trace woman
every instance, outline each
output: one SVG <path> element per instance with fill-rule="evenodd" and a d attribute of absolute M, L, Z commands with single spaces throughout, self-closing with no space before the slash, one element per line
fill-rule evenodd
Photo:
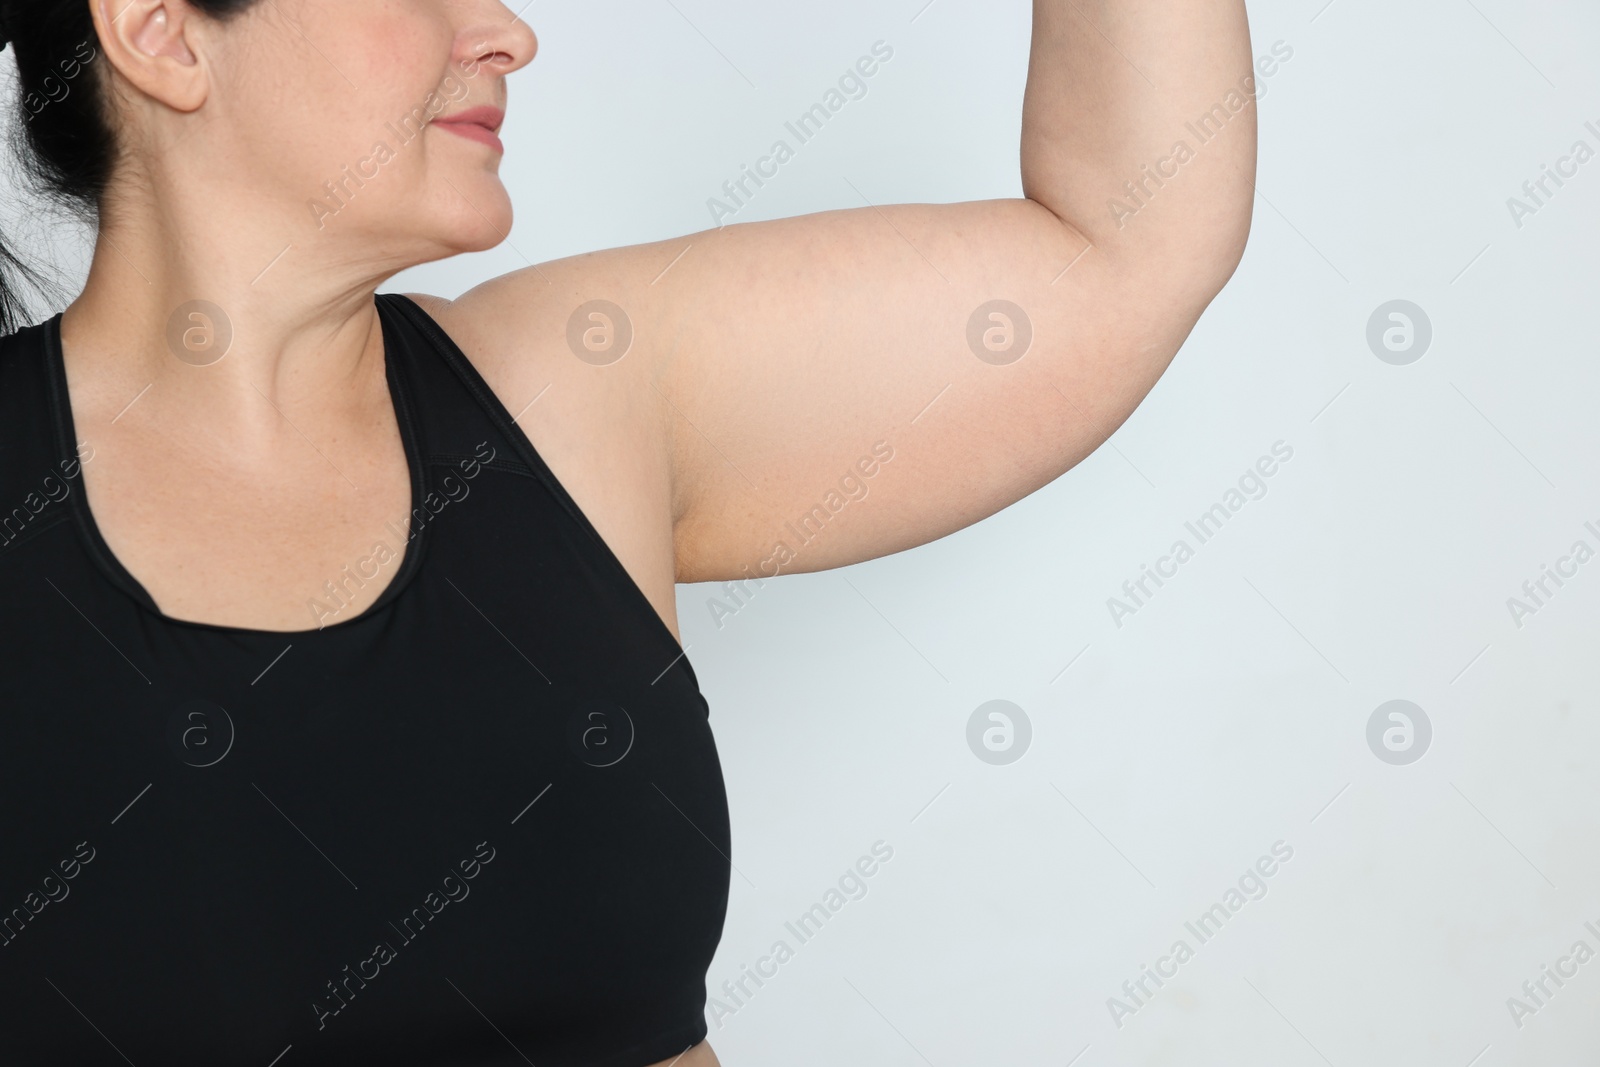
<path fill-rule="evenodd" d="M 1024 200 L 849 209 L 575 257 L 497 278 L 454 300 L 374 293 L 401 269 L 501 242 L 512 212 L 497 174 L 507 77 L 534 58 L 534 33 L 496 0 L 0 0 L 21 77 L 19 124 L 37 177 L 99 227 L 88 283 L 59 316 L 25 327 L 15 278 L 0 294 L 0 516 L 7 731 L 0 752 L 0 1063 L 33 1064 L 716 1064 L 701 1011 L 731 874 L 728 815 L 705 702 L 676 635 L 674 582 L 749 582 L 868 559 L 937 539 L 1026 496 L 1092 452 L 1145 395 L 1239 260 L 1249 226 L 1255 137 L 1247 27 L 1241 0 L 1037 0 L 1023 127 Z M 841 476 L 872 481 L 870 502 L 835 505 Z"/>

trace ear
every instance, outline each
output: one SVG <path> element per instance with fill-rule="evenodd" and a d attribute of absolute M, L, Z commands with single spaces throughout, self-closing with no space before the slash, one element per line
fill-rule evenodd
<path fill-rule="evenodd" d="M 198 108 L 206 98 L 208 87 L 206 72 L 196 54 L 202 20 L 186 0 L 91 0 L 92 18 L 106 58 L 125 80 L 149 97 L 179 111 L 190 112 Z"/>

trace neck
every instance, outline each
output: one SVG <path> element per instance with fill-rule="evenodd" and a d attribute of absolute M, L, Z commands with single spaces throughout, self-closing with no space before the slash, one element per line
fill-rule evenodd
<path fill-rule="evenodd" d="M 379 285 L 407 264 L 369 262 L 305 226 L 274 225 L 268 212 L 252 216 L 238 210 L 239 201 L 213 189 L 208 196 L 196 194 L 183 213 L 160 211 L 158 205 L 142 205 L 135 221 L 124 211 L 103 220 L 85 288 L 62 316 L 62 340 L 76 379 L 85 382 L 85 401 L 103 412 L 133 399 L 192 429 L 204 429 L 212 438 L 263 445 L 280 437 L 292 410 L 312 405 L 320 415 L 338 420 L 341 412 L 365 408 L 382 382 L 382 334 L 372 297 Z M 196 212 L 191 205 L 209 203 L 218 208 Z"/>

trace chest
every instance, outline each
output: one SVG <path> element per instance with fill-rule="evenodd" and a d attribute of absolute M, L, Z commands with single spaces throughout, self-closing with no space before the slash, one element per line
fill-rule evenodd
<path fill-rule="evenodd" d="M 407 548 L 421 564 L 401 574 L 401 595 L 381 611 L 315 634 L 267 635 L 158 624 L 84 565 L 70 536 L 41 537 L 27 546 L 34 568 L 0 571 L 0 594 L 28 607 L 35 623 L 0 651 L 9 688 L 7 745 L 0 755 L 0 807 L 14 816 L 0 832 L 0 907 L 15 910 L 0 987 L 17 1023 L 0 1036 L 0 1059 L 7 1063 L 98 1062 L 100 1035 L 66 1017 L 72 1011 L 38 975 L 47 974 L 138 1062 L 215 1063 L 257 1047 L 264 1063 L 292 1044 L 296 1063 L 419 1062 L 418 1039 L 439 1042 L 439 1062 L 489 1062 L 500 1036 L 482 1026 L 481 1010 L 539 1061 L 603 1038 L 623 1046 L 696 1020 L 727 897 L 729 830 L 714 742 L 692 675 L 640 603 L 535 477 L 485 469 L 465 498 L 444 503 Z M 486 530 L 544 530 L 537 551 L 516 559 Z M 175 1030 L 161 1005 L 183 1004 L 189 1022 Z M 468 1005 L 443 978 L 475 982 Z"/>
<path fill-rule="evenodd" d="M 83 469 L 83 484 L 94 521 L 111 552 L 169 617 L 263 630 L 302 630 L 323 624 L 315 603 L 327 600 L 330 586 L 338 591 L 341 617 L 360 612 L 377 600 L 399 567 L 401 543 L 392 531 L 405 528 L 415 502 L 411 469 L 401 437 L 392 426 L 358 440 L 316 442 L 292 434 L 246 460 L 215 455 L 201 442 L 174 441 L 135 431 L 105 437 Z"/>

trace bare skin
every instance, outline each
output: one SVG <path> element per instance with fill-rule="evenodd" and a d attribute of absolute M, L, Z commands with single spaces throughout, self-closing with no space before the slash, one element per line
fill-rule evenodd
<path fill-rule="evenodd" d="M 706 1042 L 702 1042 L 686 1052 L 676 1060 L 663 1061 L 650 1067 L 720 1067 L 720 1063 L 710 1045 Z"/>
<path fill-rule="evenodd" d="M 1256 140 L 1249 45 L 1242 0 L 1037 0 L 1021 150 L 1024 199 L 857 208 L 721 230 L 566 259 L 497 278 L 452 301 L 415 295 L 483 374 L 675 634 L 674 583 L 770 575 L 784 524 L 809 511 L 879 444 L 894 452 L 872 477 L 869 495 L 778 568 L 782 574 L 835 567 L 923 544 L 982 519 L 1058 477 L 1101 444 L 1147 393 L 1238 262 L 1249 227 Z M 505 106 L 505 77 L 534 58 L 534 34 L 496 0 L 275 0 L 219 26 L 177 0 L 92 0 L 126 143 L 86 288 L 63 316 L 63 346 L 78 437 L 95 449 L 83 479 L 94 516 L 112 550 L 170 617 L 274 632 L 316 629 L 307 601 L 411 508 L 407 466 L 386 385 L 373 291 L 406 266 L 498 244 L 511 223 L 496 150 L 432 124 L 331 220 L 307 214 L 307 197 L 370 146 L 376 129 L 470 66 L 446 115 L 480 104 Z M 204 368 L 175 359 L 165 336 L 174 309 L 200 295 L 226 309 L 235 339 L 225 359 Z M 635 340 L 621 361 L 598 367 L 573 355 L 566 327 L 576 307 L 598 298 L 625 309 Z M 967 332 L 975 308 L 1000 297 L 1023 308 L 1034 336 L 1025 357 L 1001 366 L 974 355 Z M 359 615 L 395 574 L 391 563 L 338 618 Z M 1136 212 L 1107 210 L 1129 181 L 1144 183 Z M 1218 130 L 1202 144 L 1184 126 L 1206 114 Z M 683 1067 L 717 1064 L 704 1044 L 675 1061 Z M 1172 163 L 1180 138 L 1193 150 Z"/>

